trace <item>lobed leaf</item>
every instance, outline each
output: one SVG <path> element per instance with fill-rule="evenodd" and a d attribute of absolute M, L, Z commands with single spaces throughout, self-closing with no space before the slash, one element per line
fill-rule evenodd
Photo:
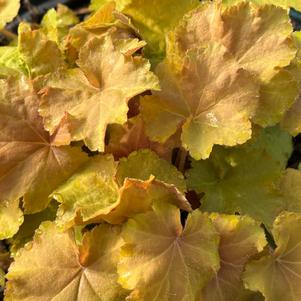
<path fill-rule="evenodd" d="M 262 251 L 266 244 L 264 232 L 259 223 L 247 216 L 237 216 L 227 215 L 211 214 L 210 217 L 217 230 L 220 235 L 219 256 L 220 254 L 221 267 L 206 286 L 203 293 L 203 300 L 208 301 L 224 301 L 229 300 L 233 301 L 246 300 L 251 293 L 245 289 L 241 278 L 245 265 L 251 257 Z"/>
<path fill-rule="evenodd" d="M 36 298 L 43 298 L 43 300 L 60 300 L 71 301 L 75 300 L 108 301 L 124 300 L 128 293 L 117 284 L 116 263 L 116 256 L 122 243 L 120 236 L 120 229 L 105 225 L 100 225 L 84 235 L 82 246 L 78 247 L 76 244 L 73 230 L 62 233 L 58 231 L 54 224 L 49 222 L 45 222 L 40 226 L 35 235 L 34 240 L 19 251 L 19 255 L 15 258 L 15 262 L 11 265 L 7 277 L 8 280 L 5 292 L 5 296 L 6 300 L 36 300 Z"/>
<path fill-rule="evenodd" d="M 152 96 L 146 96 L 141 99 L 142 115 L 146 125 L 146 132 L 153 141 L 164 142 L 181 127 L 182 131 L 181 139 L 183 147 L 188 150 L 194 159 L 206 159 L 210 155 L 213 145 L 218 144 L 230 146 L 243 143 L 251 137 L 251 124 L 250 120 L 254 115 L 257 105 L 258 87 L 247 72 L 242 69 L 223 46 L 217 43 L 211 43 L 206 46 L 190 50 L 185 57 L 183 66 L 180 73 L 174 73 L 172 67 L 166 62 L 159 65 L 157 71 L 160 81 L 162 91 L 154 92 Z"/>
<path fill-rule="evenodd" d="M 163 301 L 172 299 L 176 301 L 194 300 L 200 297 L 200 292 L 202 288 L 219 266 L 218 247 L 219 238 L 215 230 L 208 217 L 199 211 L 194 211 L 188 218 L 184 230 L 181 224 L 179 211 L 176 207 L 165 204 L 154 204 L 153 211 L 137 215 L 128 221 L 123 230 L 122 236 L 126 242 L 122 249 L 118 266 L 119 281 L 124 288 L 136 290 L 131 294 L 130 299 L 135 300 L 161 300 Z"/>
<path fill-rule="evenodd" d="M 79 68 L 68 70 L 64 70 L 51 76 L 47 81 L 46 86 L 41 92 L 42 96 L 42 101 L 39 113 L 43 116 L 45 127 L 53 134 L 61 121 L 67 114 L 67 124 L 69 125 L 72 141 L 84 140 L 85 144 L 93 151 L 104 151 L 104 141 L 107 125 L 113 123 L 124 124 L 127 120 L 127 103 L 132 97 L 149 89 L 158 89 L 157 79 L 149 70 L 150 66 L 148 62 L 140 57 L 128 57 L 122 54 L 114 45 L 111 36 L 107 35 L 99 39 L 94 37 L 81 49 L 77 63 Z"/>
<path fill-rule="evenodd" d="M 242 146 L 230 149 L 216 148 L 212 153 L 210 158 L 204 161 L 192 161 L 192 169 L 188 170 L 187 175 L 187 180 L 188 188 L 199 193 L 205 193 L 205 195 L 201 200 L 201 208 L 206 211 L 233 214 L 237 212 L 244 215 L 248 215 L 258 221 L 262 222 L 268 227 L 272 224 L 274 219 L 285 207 L 285 202 L 279 187 L 280 180 L 288 158 L 292 150 L 292 146 L 290 136 L 276 127 L 260 131 L 255 137 L 246 144 Z"/>
<path fill-rule="evenodd" d="M 51 136 L 44 129 L 41 118 L 38 114 L 38 101 L 30 82 L 23 78 L 18 79 L 12 78 L 5 80 L 0 80 L 0 125 L 1 129 L 0 136 L 0 202 L 6 201 L 13 202 L 23 197 L 23 202 L 25 213 L 34 213 L 42 210 L 47 207 L 49 201 L 48 197 L 50 193 L 73 174 L 78 167 L 88 159 L 78 147 L 62 146 L 56 146 L 56 134 Z"/>
<path fill-rule="evenodd" d="M 118 182 L 120 186 L 122 186 L 126 178 L 134 178 L 142 180 L 148 180 L 150 176 L 154 176 L 158 180 L 175 186 L 182 192 L 186 192 L 186 185 L 184 177 L 182 173 L 176 169 L 176 167 L 172 165 L 168 162 L 166 160 L 162 159 L 152 151 L 147 149 L 143 149 L 136 152 L 131 153 L 127 158 L 122 158 L 119 162 L 116 177 Z"/>
<path fill-rule="evenodd" d="M 275 250 L 270 252 L 270 254 L 259 259 L 251 262 L 247 265 L 246 270 L 243 276 L 246 288 L 255 291 L 260 291 L 265 297 L 266 301 L 295 301 L 299 300 L 301 295 L 300 287 L 301 272 L 300 268 L 301 246 L 300 238 L 301 220 L 300 214 L 287 212 L 283 212 L 275 221 L 273 227 L 273 234 L 277 247 Z"/>

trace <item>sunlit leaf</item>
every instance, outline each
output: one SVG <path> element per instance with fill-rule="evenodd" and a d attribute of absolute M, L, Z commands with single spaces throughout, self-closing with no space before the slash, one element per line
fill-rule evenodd
<path fill-rule="evenodd" d="M 20 0 L 1 0 L 0 3 L 0 29 L 2 29 L 6 24 L 7 23 L 11 21 L 17 16 L 20 6 Z"/>
<path fill-rule="evenodd" d="M 56 146 L 56 135 L 49 136 L 48 132 L 44 130 L 42 120 L 38 114 L 38 101 L 32 88 L 30 82 L 24 79 L 9 78 L 11 79 L 0 81 L 0 150 L 0 201 L 14 201 L 22 197 L 26 214 L 40 211 L 46 207 L 49 202 L 48 198 L 49 194 L 70 176 L 87 158 L 78 147 L 62 146 L 60 147 Z"/>
<path fill-rule="evenodd" d="M 210 217 L 220 236 L 219 254 L 221 259 L 221 267 L 210 282 L 205 286 L 203 299 L 207 301 L 234 301 L 247 300 L 246 296 L 250 295 L 249 291 L 245 290 L 241 278 L 245 265 L 252 256 L 262 251 L 266 244 L 264 232 L 259 223 L 246 216 L 237 216 L 227 215 L 211 214 Z"/>
<path fill-rule="evenodd" d="M 184 177 L 180 171 L 179 171 L 172 165 L 165 160 L 158 157 L 155 153 L 147 149 L 146 149 L 131 153 L 127 158 L 123 158 L 120 160 L 116 176 L 119 184 L 122 185 L 125 178 L 134 178 L 142 180 L 148 180 L 151 175 L 155 176 L 155 178 L 168 184 L 172 184 L 176 186 L 182 192 L 186 191 L 186 185 Z"/>
<path fill-rule="evenodd" d="M 188 14 L 176 31 L 172 42 L 177 43 L 175 47 L 185 51 L 204 43 L 212 40 L 221 42 L 240 64 L 243 67 L 265 82 L 269 80 L 278 72 L 277 68 L 287 66 L 296 55 L 296 51 L 291 36 L 293 29 L 287 11 L 271 5 L 267 5 L 259 7 L 253 6 L 245 1 L 222 12 L 220 6 L 216 4 L 205 4 L 205 7 L 201 7 Z"/>
<path fill-rule="evenodd" d="M 65 36 L 67 35 L 70 27 L 78 23 L 79 21 L 78 17 L 74 13 L 74 12 L 67 7 L 61 4 L 58 4 L 57 10 L 51 8 L 43 17 L 41 24 L 41 30 L 49 39 L 54 41 L 58 44 L 60 44 Z"/>
<path fill-rule="evenodd" d="M 279 6 L 285 9 L 291 8 L 291 7 L 296 9 L 297 10 L 301 10 L 301 3 L 298 1 L 300 0 L 250 0 L 248 1 L 258 5 L 273 4 L 271 5 Z M 234 5 L 240 2 L 243 2 L 243 0 L 223 0 L 222 3 L 228 6 Z"/>
<path fill-rule="evenodd" d="M 2 202 L 0 202 L 0 240 L 6 239 L 12 237 L 18 230 L 20 226 L 23 222 L 23 213 L 21 209 L 19 207 L 19 200 L 15 200 L 11 202 L 6 201 Z"/>
<path fill-rule="evenodd" d="M 181 143 L 195 159 L 208 158 L 214 144 L 232 146 L 243 143 L 251 137 L 251 124 L 250 119 L 254 116 L 258 99 L 258 87 L 246 71 L 242 69 L 222 45 L 215 43 L 211 43 L 207 46 L 190 50 L 186 55 L 181 71 L 177 73 L 173 72 L 172 67 L 166 62 L 159 65 L 157 71 L 160 81 L 162 91 L 154 92 L 152 96 L 146 96 L 141 99 L 142 115 L 146 125 L 146 132 L 152 140 L 164 142 L 181 127 L 182 129 Z"/>
<path fill-rule="evenodd" d="M 58 210 L 57 224 L 66 228 L 72 227 L 77 220 L 82 223 L 90 220 L 103 214 L 108 214 L 111 210 L 117 206 L 119 194 L 119 188 L 114 178 L 116 173 L 116 165 L 112 156 L 101 156 L 94 158 L 84 166 L 65 183 L 59 187 L 52 193 L 52 197 L 61 203 Z"/>
<path fill-rule="evenodd" d="M 104 151 L 104 141 L 107 125 L 113 123 L 124 124 L 127 120 L 127 114 L 128 108 L 127 103 L 129 99 L 149 89 L 157 89 L 158 85 L 156 77 L 149 71 L 150 67 L 148 61 L 140 57 L 130 57 L 123 55 L 115 47 L 109 34 L 100 39 L 96 38 L 91 39 L 81 50 L 77 63 L 80 68 L 60 72 L 50 77 L 47 83 L 47 87 L 41 92 L 43 95 L 40 109 L 40 113 L 44 118 L 44 122 L 45 126 L 52 134 L 66 114 L 68 115 L 67 122 L 70 126 L 72 140 L 84 140 L 85 144 L 92 150 Z"/>
<path fill-rule="evenodd" d="M 251 262 L 247 266 L 243 277 L 246 288 L 256 291 L 260 291 L 265 296 L 265 300 L 270 301 L 296 301 L 301 299 L 301 264 L 301 241 L 300 237 L 301 223 L 301 218 L 300 214 L 286 212 L 282 214 L 275 220 L 273 228 L 273 234 L 277 247 L 274 251 L 270 250 L 270 254 L 259 259 Z"/>
<path fill-rule="evenodd" d="M 8 282 L 6 288 L 5 295 L 7 300 L 32 300 L 39 298 L 46 300 L 61 300 L 68 301 L 81 300 L 110 301 L 123 300 L 128 293 L 120 287 L 117 282 L 116 265 L 117 254 L 122 243 L 119 233 L 119 228 L 113 228 L 106 225 L 102 225 L 85 234 L 82 246 L 78 247 L 75 242 L 74 233 L 72 230 L 62 233 L 58 231 L 53 223 L 47 222 L 41 225 L 34 238 L 33 242 L 29 243 L 20 251 L 14 262 L 11 266 L 7 275 Z"/>
<path fill-rule="evenodd" d="M 110 223 L 115 224 L 121 223 L 139 213 L 143 213 L 152 210 L 152 205 L 156 202 L 172 204 L 185 211 L 189 212 L 192 210 L 190 204 L 181 192 L 173 185 L 169 185 L 157 180 L 152 176 L 148 181 L 144 181 L 133 179 L 126 179 L 120 191 L 119 201 L 117 206 L 108 214 L 101 216 L 102 219 Z"/>
<path fill-rule="evenodd" d="M 125 226 L 122 235 L 126 243 L 122 248 L 120 259 L 118 266 L 119 282 L 127 289 L 136 289 L 131 300 L 159 300 L 166 301 L 171 299 L 175 301 L 180 300 L 197 300 L 200 296 L 200 291 L 205 284 L 212 275 L 219 267 L 218 246 L 219 239 L 214 227 L 207 216 L 198 211 L 194 212 L 188 217 L 185 228 L 182 227 L 180 219 L 180 212 L 176 207 L 164 204 L 155 204 L 152 211 L 138 215 L 129 220 Z"/>
<path fill-rule="evenodd" d="M 237 212 L 251 217 L 270 226 L 275 218 L 285 207 L 285 203 L 279 188 L 279 183 L 288 158 L 292 150 L 292 143 L 290 137 L 284 132 L 276 128 L 269 128 L 264 131 L 260 132 L 251 140 L 243 146 L 227 149 L 216 147 L 212 153 L 210 158 L 204 161 L 192 161 L 192 167 L 187 174 L 188 188 L 206 194 L 201 200 L 201 208 L 207 211 L 233 214 Z"/>
<path fill-rule="evenodd" d="M 20 23 L 18 31 L 19 32 L 18 39 L 18 49 L 20 57 L 26 65 L 29 73 L 32 78 L 40 75 L 44 75 L 48 73 L 53 72 L 60 68 L 63 68 L 65 64 L 63 57 L 56 43 L 48 38 L 39 30 L 31 30 L 28 24 Z"/>

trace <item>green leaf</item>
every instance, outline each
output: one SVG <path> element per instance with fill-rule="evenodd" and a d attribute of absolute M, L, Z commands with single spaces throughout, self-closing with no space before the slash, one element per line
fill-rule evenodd
<path fill-rule="evenodd" d="M 131 219 L 126 223 L 122 233 L 125 244 L 122 249 L 118 266 L 119 282 L 126 288 L 135 290 L 132 296 L 132 300 L 160 300 L 165 301 L 170 300 L 171 296 L 173 301 L 188 300 L 197 300 L 201 289 L 219 267 L 218 244 L 219 239 L 214 227 L 207 216 L 198 211 L 194 211 L 188 218 L 184 230 L 181 224 L 179 211 L 176 207 L 162 203 L 160 204 L 155 204 L 152 211 L 137 215 Z"/>
<path fill-rule="evenodd" d="M 232 301 L 247 300 L 247 297 L 251 293 L 244 288 L 241 278 L 245 265 L 251 257 L 261 252 L 267 243 L 265 237 L 264 232 L 259 223 L 256 222 L 247 216 L 239 216 L 212 214 L 208 217 L 210 217 L 217 230 L 220 235 L 219 253 L 221 262 L 221 266 L 219 270 L 205 287 L 202 300 L 207 301 L 216 301 L 227 300 Z"/>
<path fill-rule="evenodd" d="M 116 176 L 119 184 L 121 187 L 126 178 L 134 178 L 142 180 L 148 180 L 151 175 L 155 176 L 156 179 L 166 183 L 175 185 L 180 191 L 185 192 L 186 190 L 186 185 L 183 174 L 179 171 L 172 165 L 165 160 L 160 158 L 157 154 L 147 149 L 139 150 L 130 154 L 127 158 L 122 158 L 119 163 Z"/>
<path fill-rule="evenodd" d="M 144 0 L 130 0 L 121 11 L 131 17 L 134 25 L 139 31 L 147 44 L 145 51 L 146 56 L 150 58 L 153 62 L 158 62 L 164 58 L 165 54 L 165 36 L 168 31 L 173 29 L 181 19 L 185 13 L 199 5 L 199 1 L 195 0 L 176 1 L 164 0 L 156 0 L 152 1 Z"/>
<path fill-rule="evenodd" d="M 192 161 L 192 167 L 187 173 L 187 184 L 189 189 L 194 190 L 199 193 L 205 193 L 205 195 L 201 200 L 201 209 L 211 212 L 217 212 L 233 214 L 237 212 L 251 217 L 258 221 L 265 223 L 266 226 L 270 226 L 275 218 L 284 207 L 284 200 L 279 188 L 279 183 L 288 159 L 292 150 L 291 137 L 277 127 L 259 131 L 255 137 L 246 144 L 239 147 L 225 149 L 217 146 L 212 153 L 210 158 L 204 161 Z"/>
<path fill-rule="evenodd" d="M 301 242 L 300 238 L 301 224 L 301 218 L 300 214 L 287 212 L 284 212 L 275 220 L 273 228 L 273 234 L 277 247 L 274 251 L 270 251 L 270 254 L 259 259 L 250 262 L 247 266 L 243 278 L 246 288 L 255 291 L 260 291 L 265 297 L 265 301 L 298 301 L 301 297 L 301 264 Z"/>
<path fill-rule="evenodd" d="M 19 253 L 14 262 L 10 267 L 7 276 L 8 281 L 5 292 L 6 300 L 33 300 L 38 297 L 44 300 L 59 300 L 70 301 L 79 300 L 112 301 L 123 300 L 128 293 L 117 284 L 116 264 L 116 260 L 119 249 L 122 244 L 119 228 L 113 228 L 107 225 L 101 225 L 86 233 L 84 237 L 82 246 L 78 247 L 75 242 L 74 233 L 72 230 L 63 233 L 59 232 L 53 223 L 45 222 L 40 226 L 35 235 L 33 242 L 28 243 Z"/>
<path fill-rule="evenodd" d="M 51 202 L 48 207 L 44 210 L 40 212 L 34 214 L 24 215 L 24 221 L 20 227 L 17 233 L 9 240 L 10 246 L 10 253 L 13 258 L 16 255 L 18 251 L 22 247 L 33 238 L 35 232 L 39 227 L 42 222 L 47 221 L 53 221 L 55 218 L 57 209 L 57 205 Z"/>

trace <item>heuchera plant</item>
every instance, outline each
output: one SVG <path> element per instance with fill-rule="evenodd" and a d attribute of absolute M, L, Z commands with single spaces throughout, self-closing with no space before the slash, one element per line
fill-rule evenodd
<path fill-rule="evenodd" d="M 301 10 L 301 0 L 206 1 L 190 0 L 93 0 L 90 6 L 90 13 L 81 23 L 73 12 L 63 5 L 48 11 L 39 25 L 20 23 L 16 37 L 8 45 L 0 47 L 0 240 L 0 283 L 7 301 L 113 301 L 130 300 L 155 301 L 301 301 L 301 170 L 286 167 L 292 152 L 292 138 L 301 132 L 301 33 L 294 32 L 288 15 L 290 7 Z M 19 9 L 19 0 L 0 0 L 0 29 L 16 16 Z"/>

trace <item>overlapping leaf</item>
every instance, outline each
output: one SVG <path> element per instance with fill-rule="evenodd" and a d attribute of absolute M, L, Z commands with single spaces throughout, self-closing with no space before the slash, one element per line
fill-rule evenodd
<path fill-rule="evenodd" d="M 84 140 L 87 146 L 92 150 L 104 151 L 104 139 L 107 125 L 113 123 L 124 124 L 127 120 L 127 103 L 129 99 L 149 89 L 158 89 L 157 79 L 149 70 L 150 66 L 147 60 L 140 57 L 129 57 L 124 55 L 115 48 L 110 35 L 106 35 L 100 39 L 96 38 L 92 39 L 81 49 L 79 59 L 77 62 L 80 68 L 69 70 L 65 70 L 50 77 L 47 83 L 47 87 L 43 91 L 42 103 L 39 111 L 44 118 L 44 123 L 49 132 L 53 133 L 63 118 L 67 115 L 67 123 L 70 127 L 72 140 Z"/>
<path fill-rule="evenodd" d="M 187 53 L 181 73 L 175 74 L 167 62 L 160 64 L 157 73 L 161 81 L 162 92 L 156 92 L 151 96 L 145 96 L 141 101 L 143 118 L 146 123 L 146 133 L 155 141 L 164 142 L 180 128 L 182 128 L 182 144 L 195 159 L 208 158 L 214 144 L 218 144 L 231 146 L 244 143 L 251 137 L 251 124 L 250 120 L 254 115 L 257 106 L 258 90 L 257 84 L 253 82 L 251 76 L 242 69 L 222 45 L 215 43 L 210 43 L 207 47 L 193 49 Z"/>
<path fill-rule="evenodd" d="M 59 187 L 52 193 L 52 197 L 57 200 L 60 204 L 57 214 L 57 224 L 66 229 L 71 227 L 76 224 L 84 224 L 104 220 L 114 224 L 122 223 L 126 219 L 136 214 L 150 210 L 152 203 L 158 200 L 161 202 L 168 202 L 176 205 L 180 208 L 187 211 L 191 210 L 189 203 L 176 187 L 176 185 L 181 189 L 185 190 L 186 187 L 183 175 L 167 162 L 149 151 L 142 151 L 131 155 L 128 160 L 121 161 L 117 169 L 113 157 L 109 155 L 103 156 L 98 156 L 89 161 L 86 165 L 81 168 L 67 181 Z M 133 168 L 139 165 L 139 169 Z M 126 179 L 129 177 L 137 179 Z M 156 176 L 157 180 L 152 176 Z M 161 180 L 165 182 L 157 181 Z"/>
<path fill-rule="evenodd" d="M 155 204 L 153 210 L 147 213 L 137 215 L 128 221 L 122 233 L 124 239 L 126 244 L 122 246 L 121 257 L 118 266 L 119 281 L 126 289 L 135 289 L 131 299 L 134 300 L 159 300 L 166 301 L 171 299 L 175 301 L 180 300 L 197 300 L 200 296 L 201 289 L 211 276 L 219 267 L 218 246 L 218 236 L 208 217 L 199 211 L 193 212 L 188 218 L 184 230 L 181 224 L 179 211 L 176 207 L 165 204 Z"/>
<path fill-rule="evenodd" d="M 37 99 L 30 83 L 24 78 L 11 78 L 9 79 L 0 81 L 1 88 L 0 89 L 0 125 L 1 129 L 0 136 L 0 201 L 14 201 L 23 196 L 25 212 L 30 213 L 39 211 L 46 207 L 48 203 L 48 196 L 54 189 L 68 178 L 87 158 L 77 147 L 64 146 L 56 147 L 57 139 L 56 135 L 50 136 L 43 128 L 42 120 L 38 114 L 38 107 Z"/>
<path fill-rule="evenodd" d="M 192 211 L 190 204 L 181 192 L 173 185 L 169 185 L 157 180 L 152 176 L 149 180 L 145 181 L 133 179 L 126 179 L 120 191 L 119 203 L 111 212 L 100 217 L 104 220 L 112 224 L 119 224 L 139 213 L 143 213 L 152 210 L 152 205 L 156 202 L 172 204 L 185 211 L 188 212 Z"/>
<path fill-rule="evenodd" d="M 8 282 L 6 288 L 5 295 L 7 300 L 33 300 L 40 297 L 44 300 L 56 300 L 75 301 L 73 300 L 109 301 L 124 300 L 128 292 L 122 289 L 117 283 L 116 264 L 116 256 L 122 243 L 119 233 L 119 228 L 115 228 L 105 225 L 101 225 L 84 235 L 82 246 L 78 247 L 75 242 L 74 233 L 72 230 L 62 233 L 58 231 L 53 223 L 45 222 L 39 229 L 36 234 L 32 243 L 27 244 L 24 249 L 20 250 L 19 254 L 11 266 L 7 275 Z"/>
<path fill-rule="evenodd" d="M 20 59 L 26 64 L 29 76 L 33 78 L 40 75 L 44 75 L 55 71 L 60 68 L 63 68 L 65 64 L 63 57 L 59 49 L 57 44 L 46 36 L 39 30 L 32 30 L 28 24 L 20 23 L 18 31 L 19 32 L 18 39 L 18 48 Z"/>
<path fill-rule="evenodd" d="M 110 126 L 108 133 L 108 144 L 106 145 L 105 152 L 113 154 L 115 159 L 126 157 L 131 153 L 138 150 L 143 149 L 150 149 L 156 153 L 159 156 L 167 160 L 171 161 L 172 153 L 173 148 L 177 146 L 177 140 L 174 136 L 163 145 L 157 142 L 152 141 L 146 136 L 144 124 L 140 116 L 136 116 L 128 120 L 128 121 L 124 126 L 113 124 L 115 125 Z"/>
<path fill-rule="evenodd" d="M 273 233 L 277 248 L 273 251 L 270 252 L 271 254 L 249 263 L 243 277 L 246 288 L 256 291 L 260 291 L 265 297 L 266 301 L 295 301 L 300 300 L 301 294 L 301 287 L 300 283 L 301 275 L 301 241 L 300 237 L 301 223 L 301 218 L 300 214 L 287 212 L 279 216 L 274 223 L 273 229 Z"/>
<path fill-rule="evenodd" d="M 289 158 L 292 148 L 290 136 L 277 128 L 269 128 L 257 134 L 254 139 L 242 146 L 231 149 L 216 148 L 212 153 L 210 159 L 203 161 L 192 161 L 192 169 L 187 172 L 189 190 L 190 189 L 206 194 L 201 200 L 203 210 L 214 212 L 220 212 L 233 214 L 236 212 L 247 215 L 259 221 L 264 222 L 267 226 L 271 225 L 274 219 L 285 206 L 285 202 L 278 186 L 288 158 Z"/>
<path fill-rule="evenodd" d="M 220 235 L 219 256 L 220 254 L 221 267 L 210 282 L 205 286 L 203 299 L 207 301 L 234 301 L 247 300 L 246 296 L 250 295 L 249 291 L 245 290 L 241 278 L 245 265 L 250 258 L 256 254 L 262 251 L 266 244 L 265 236 L 263 230 L 258 223 L 246 216 L 237 216 L 212 214 L 210 217 Z"/>
<path fill-rule="evenodd" d="M 52 197 L 61 203 L 57 214 L 58 216 L 57 223 L 65 228 L 71 227 L 78 221 L 80 223 L 86 222 L 102 214 L 107 215 L 113 208 L 117 207 L 119 195 L 119 188 L 114 179 L 116 172 L 116 165 L 112 156 L 101 156 L 93 159 L 84 166 L 65 183 L 53 192 Z"/>
<path fill-rule="evenodd" d="M 179 171 L 172 165 L 165 160 L 158 157 L 155 153 L 147 149 L 146 149 L 131 153 L 127 158 L 123 158 L 120 160 L 116 177 L 119 184 L 121 186 L 126 178 L 134 178 L 144 180 L 148 180 L 151 175 L 155 176 L 157 179 L 166 183 L 175 185 L 180 191 L 185 192 L 186 190 L 186 185 L 184 177 L 180 171 Z"/>
<path fill-rule="evenodd" d="M 222 14 L 220 6 L 213 4 L 206 4 L 188 14 L 177 30 L 173 42 L 183 51 L 196 47 L 205 42 L 214 40 L 220 41 L 245 69 L 251 72 L 265 82 L 278 72 L 277 67 L 286 67 L 296 55 L 296 50 L 292 42 L 291 35 L 293 30 L 286 10 L 270 5 L 266 5 L 258 7 L 252 5 L 246 2 L 243 2 L 235 6 L 231 7 Z M 201 34 L 206 31 L 208 34 Z"/>
<path fill-rule="evenodd" d="M 44 34 L 50 39 L 54 41 L 59 45 L 62 41 L 64 37 L 68 34 L 70 27 L 78 23 L 79 21 L 78 17 L 74 13 L 74 12 L 67 7 L 61 4 L 58 4 L 57 10 L 51 8 L 43 17 L 41 24 L 41 29 Z"/>
<path fill-rule="evenodd" d="M 6 201 L 2 202 L 0 202 L 0 240 L 6 239 L 12 237 L 18 230 L 20 226 L 23 222 L 23 213 L 21 209 L 19 207 L 19 200 L 15 200 L 11 202 Z"/>
<path fill-rule="evenodd" d="M 296 54 L 296 48 L 292 40 L 292 27 L 287 12 L 281 8 L 267 5 L 257 7 L 244 2 L 223 11 L 220 5 L 205 3 L 188 14 L 174 32 L 169 33 L 168 54 L 167 58 L 175 68 L 179 69 L 183 64 L 183 55 L 188 51 L 210 41 L 217 41 L 223 44 L 243 68 L 252 73 L 261 83 L 257 110 L 252 120 L 262 126 L 271 126 L 279 123 L 296 99 L 300 90 L 292 74 L 278 68 L 288 66 Z"/>
<path fill-rule="evenodd" d="M 279 6 L 286 9 L 291 8 L 291 7 L 296 9 L 297 10 L 301 10 L 301 5 L 299 1 L 297 0 L 251 0 L 248 2 L 251 2 L 258 5 L 271 4 L 277 6 Z M 243 0 L 223 0 L 222 3 L 228 6 L 234 5 L 240 2 L 243 2 Z"/>

